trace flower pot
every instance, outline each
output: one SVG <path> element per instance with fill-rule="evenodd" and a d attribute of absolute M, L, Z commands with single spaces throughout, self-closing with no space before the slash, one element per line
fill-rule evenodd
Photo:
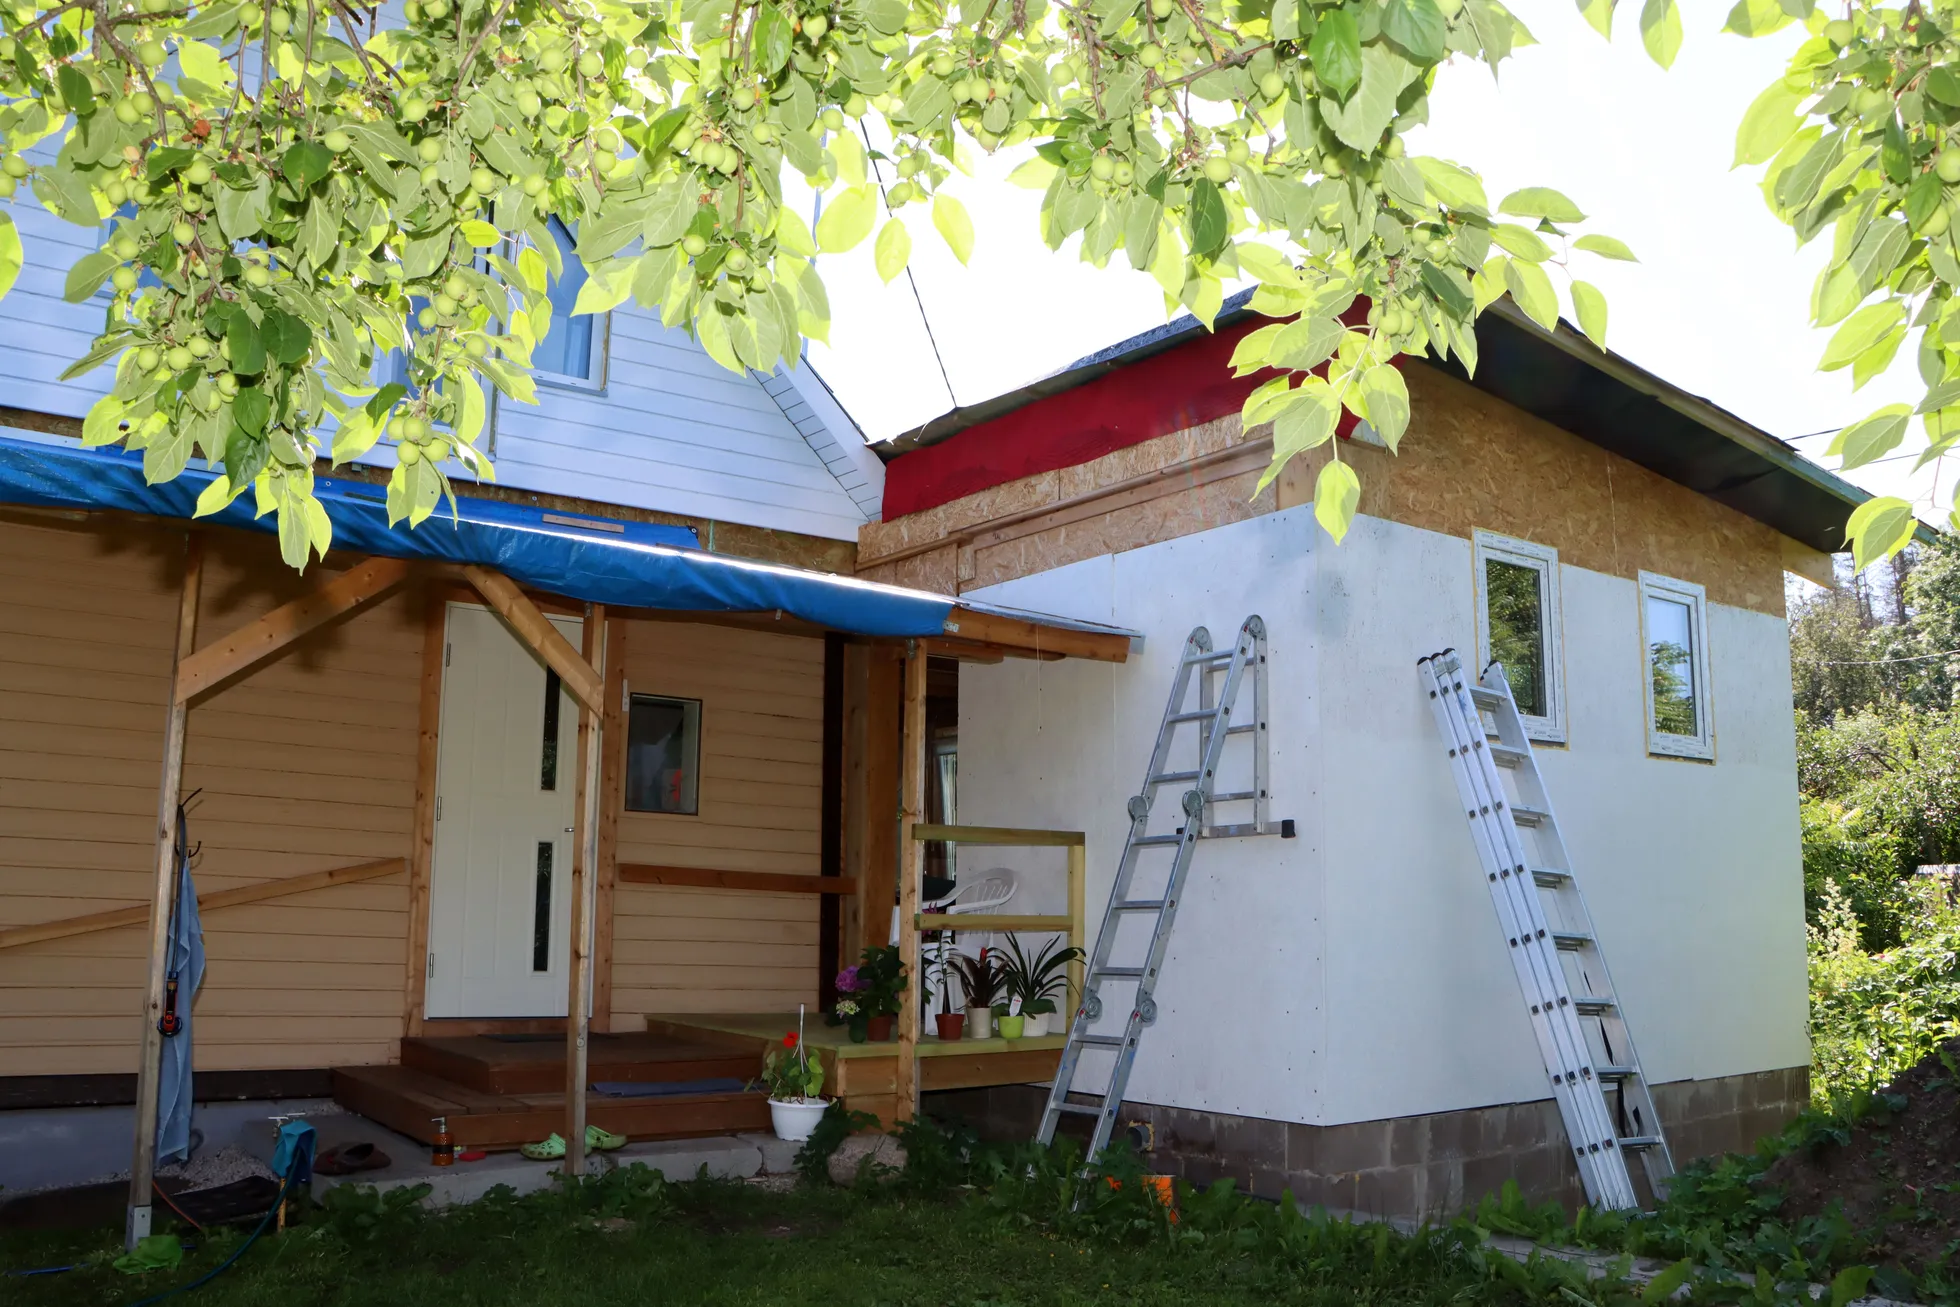
<path fill-rule="evenodd" d="M 1024 1037 L 1033 1037 L 1044 1036 L 1050 1033 L 1055 1014 L 1047 1013 L 1026 1014 L 1024 1018 Z"/>
<path fill-rule="evenodd" d="M 883 1042 L 891 1039 L 896 1017 L 892 1014 L 873 1015 L 867 1019 L 867 1039 L 872 1042 Z"/>
<path fill-rule="evenodd" d="M 966 1024 L 965 1037 L 969 1039 L 985 1039 L 991 1037 L 993 1030 L 993 1014 L 991 1009 L 987 1007 L 967 1008 L 965 1012 Z"/>
<path fill-rule="evenodd" d="M 780 1100 L 771 1098 L 769 1102 L 774 1130 L 778 1138 L 787 1141 L 803 1141 L 809 1138 L 826 1111 L 830 1101 L 822 1098 L 811 1098 Z"/>
<path fill-rule="evenodd" d="M 997 1017 L 998 1032 L 1002 1038 L 1013 1040 L 1023 1037 L 1026 1017 L 1018 1013 Z"/>
<path fill-rule="evenodd" d="M 943 1041 L 956 1041 L 961 1039 L 966 1021 L 965 1012 L 942 1012 L 935 1015 L 938 1038 Z"/>

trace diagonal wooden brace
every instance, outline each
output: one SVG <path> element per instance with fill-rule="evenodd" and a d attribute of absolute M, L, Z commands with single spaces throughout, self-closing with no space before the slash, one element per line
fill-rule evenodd
<path fill-rule="evenodd" d="M 176 702 L 187 703 L 279 654 L 298 639 L 391 593 L 410 576 L 410 564 L 403 560 L 376 557 L 329 578 L 307 594 L 289 602 L 185 657 L 177 673 Z"/>
<path fill-rule="evenodd" d="M 471 563 L 461 569 L 471 585 L 496 610 L 520 641 L 558 674 L 564 687 L 588 710 L 603 714 L 603 679 L 587 660 L 567 640 L 516 583 L 502 573 Z"/>

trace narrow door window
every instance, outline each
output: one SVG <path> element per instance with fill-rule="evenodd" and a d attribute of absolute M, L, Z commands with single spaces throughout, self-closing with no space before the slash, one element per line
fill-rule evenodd
<path fill-rule="evenodd" d="M 561 679 L 555 670 L 547 669 L 546 675 L 541 748 L 540 777 L 540 790 L 554 793 L 557 786 L 558 760 L 558 747 L 560 724 Z"/>
<path fill-rule="evenodd" d="M 1477 607 L 1478 671 L 1492 662 L 1501 664 L 1529 736 L 1533 740 L 1562 743 L 1566 738 L 1559 642 L 1560 612 L 1558 559 L 1555 549 L 1479 531 L 1472 546 Z"/>
<path fill-rule="evenodd" d="M 552 892 L 554 845 L 551 841 L 539 841 L 536 846 L 532 968 L 534 972 L 546 972 L 550 970 L 550 955 Z"/>
<path fill-rule="evenodd" d="M 1713 759 L 1713 739 L 1709 685 L 1704 589 L 1699 586 L 1643 572 L 1639 578 L 1650 752 L 1666 756 Z"/>

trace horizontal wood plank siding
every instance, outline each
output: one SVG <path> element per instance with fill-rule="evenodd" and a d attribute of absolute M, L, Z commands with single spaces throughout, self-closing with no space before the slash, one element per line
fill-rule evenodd
<path fill-rule="evenodd" d="M 142 902 L 148 898 L 179 536 L 144 527 L 73 529 L 0 522 L 0 926 L 22 925 Z M 199 888 L 209 891 L 408 853 L 413 785 L 421 618 L 407 597 L 397 597 L 322 632 L 190 709 L 184 790 L 201 789 L 188 815 Z M 407 898 L 405 874 L 214 911 L 204 920 L 209 969 L 195 1012 L 198 1069 L 258 1069 L 392 1061 L 401 1032 Z M 142 991 L 144 931 L 125 928 L 0 951 L 0 1062 L 13 1074 L 76 1074 L 133 1071 Z M 207 644 L 313 584 L 283 568 L 268 540 L 219 532 L 210 537 L 198 642 Z"/>
<path fill-rule="evenodd" d="M 816 876 L 819 869 L 823 646 L 821 640 L 703 625 L 639 621 L 628 634 L 625 669 L 628 691 L 702 700 L 699 816 L 624 812 L 618 825 L 620 862 Z M 616 890 L 614 934 L 614 1013 L 778 1011 L 816 1000 L 818 896 L 623 884 Z"/>

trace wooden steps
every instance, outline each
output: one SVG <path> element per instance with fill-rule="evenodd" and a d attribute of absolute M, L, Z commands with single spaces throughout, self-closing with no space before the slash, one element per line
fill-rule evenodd
<path fill-rule="evenodd" d="M 343 1106 L 424 1144 L 433 1144 L 439 1116 L 460 1148 L 511 1149 L 564 1130 L 564 1036 L 470 1036 L 403 1039 L 400 1065 L 345 1067 L 333 1071 L 334 1099 Z M 588 1083 L 617 1082 L 679 1086 L 702 1081 L 750 1080 L 760 1064 L 753 1042 L 711 1033 L 633 1033 L 593 1036 Z M 765 1093 L 731 1089 L 634 1097 L 587 1094 L 589 1122 L 636 1140 L 700 1136 L 769 1129 L 770 1117 Z"/>

